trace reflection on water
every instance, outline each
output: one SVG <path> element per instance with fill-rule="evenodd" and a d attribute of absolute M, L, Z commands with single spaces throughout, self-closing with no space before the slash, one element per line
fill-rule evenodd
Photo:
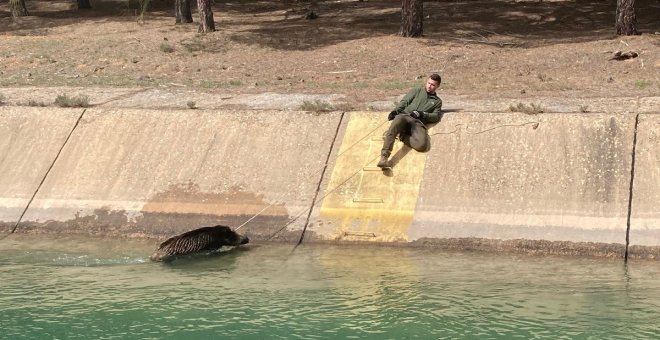
<path fill-rule="evenodd" d="M 280 244 L 253 245 L 218 254 L 177 260 L 170 264 L 148 262 L 148 257 L 155 248 L 156 242 L 125 240 L 47 239 L 17 234 L 0 242 L 0 338 L 13 339 L 57 338 L 62 339 L 236 338 L 247 339 L 282 338 L 371 338 L 375 339 L 432 338 L 622 338 L 660 338 L 660 263 L 634 260 L 626 269 L 620 260 L 520 256 L 449 252 L 441 250 L 360 246 L 303 245 L 296 248 Z"/>

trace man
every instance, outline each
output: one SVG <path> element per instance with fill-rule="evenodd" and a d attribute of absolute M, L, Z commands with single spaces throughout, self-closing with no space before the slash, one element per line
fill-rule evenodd
<path fill-rule="evenodd" d="M 425 152 L 430 150 L 430 137 L 427 132 L 426 123 L 434 123 L 439 121 L 442 102 L 440 98 L 436 95 L 436 90 L 441 82 L 441 77 L 437 74 L 432 74 L 426 82 L 424 86 L 418 86 L 409 91 L 392 112 L 388 115 L 388 120 L 393 121 L 384 136 L 384 142 L 380 159 L 377 166 L 381 168 L 390 168 L 388 159 L 392 151 L 396 136 L 399 135 L 404 144 L 420 152 Z"/>

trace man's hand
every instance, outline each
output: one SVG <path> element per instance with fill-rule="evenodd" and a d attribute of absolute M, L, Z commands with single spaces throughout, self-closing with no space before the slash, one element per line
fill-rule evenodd
<path fill-rule="evenodd" d="M 388 120 L 390 121 L 394 119 L 397 114 L 398 116 L 398 112 L 395 110 L 394 110 L 390 112 L 388 116 Z"/>
<path fill-rule="evenodd" d="M 416 119 L 420 120 L 425 118 L 427 114 L 425 112 L 421 111 L 419 111 L 415 110 L 410 113 L 410 116 Z"/>

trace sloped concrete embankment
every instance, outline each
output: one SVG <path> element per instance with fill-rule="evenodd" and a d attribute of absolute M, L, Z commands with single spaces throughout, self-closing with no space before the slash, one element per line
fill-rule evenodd
<path fill-rule="evenodd" d="M 0 115 L 2 123 L 1 148 L 0 222 L 4 231 L 81 233 L 94 235 L 167 236 L 202 226 L 223 224 L 241 228 L 241 232 L 261 239 L 296 238 L 287 229 L 301 230 L 312 202 L 342 114 L 319 115 L 265 111 L 227 112 L 198 111 L 114 110 L 93 109 L 69 110 L 16 108 L 2 108 Z M 33 195 L 33 199 L 17 225 L 19 218 Z"/>
<path fill-rule="evenodd" d="M 642 137 L 645 124 L 636 125 L 636 115 L 582 114 L 539 115 L 537 129 L 516 126 L 521 119 L 499 115 L 463 116 L 460 121 L 447 120 L 448 125 L 463 123 L 477 129 L 462 129 L 460 136 L 442 135 L 438 143 L 447 147 L 444 152 L 436 149 L 426 166 L 443 170 L 434 185 L 425 181 L 421 188 L 418 213 L 410 231 L 412 239 L 423 240 L 428 237 L 455 240 L 450 245 L 462 247 L 487 248 L 512 247 L 531 252 L 550 252 L 623 256 L 628 238 L 632 245 L 656 246 L 660 244 L 658 229 L 650 230 L 659 221 L 651 206 L 659 206 L 656 191 L 660 189 L 657 175 L 647 172 L 653 167 L 650 155 L 636 154 L 637 162 L 634 170 L 632 158 L 636 132 L 638 146 L 648 145 L 648 138 Z M 485 127 L 512 124 L 503 128 L 480 133 Z M 644 225 L 637 219 L 641 214 L 648 217 Z M 629 207 L 630 198 L 636 210 L 634 216 Z M 646 249 L 651 256 L 658 250 Z M 530 242 L 526 240 L 541 240 L 545 242 Z M 631 183 L 633 173 L 637 175 Z"/>
<path fill-rule="evenodd" d="M 0 227 L 6 232 L 60 232 L 98 235 L 163 237 L 201 226 L 226 223 L 257 240 L 298 240 L 304 234 L 306 240 L 324 241 L 405 242 L 449 248 L 623 256 L 629 239 L 631 256 L 656 257 L 660 243 L 660 125 L 660 116 L 652 114 L 576 114 L 448 113 L 430 132 L 434 141 L 431 152 L 420 155 L 397 142 L 391 171 L 381 172 L 375 165 L 386 125 L 382 113 L 331 113 L 318 115 L 298 112 L 253 111 L 231 112 L 191 110 L 180 111 L 28 108 L 0 107 Z"/>
<path fill-rule="evenodd" d="M 432 150 L 426 154 L 413 153 L 399 142 L 394 151 L 392 172 L 372 172 L 383 128 L 378 128 L 367 137 L 361 136 L 380 124 L 382 118 L 354 113 L 347 119 L 342 145 L 331 175 L 325 179 L 326 199 L 316 210 L 317 221 L 308 230 L 318 238 L 351 241 L 399 241 L 457 249 L 511 250 L 520 252 L 594 255 L 623 257 L 629 239 L 631 257 L 659 257 L 660 221 L 659 127 L 660 116 L 651 114 L 552 114 L 532 115 L 505 113 L 447 113 L 441 123 L 429 130 L 433 140 Z M 359 150 L 370 150 L 367 156 L 362 151 L 350 152 L 356 142 Z"/>

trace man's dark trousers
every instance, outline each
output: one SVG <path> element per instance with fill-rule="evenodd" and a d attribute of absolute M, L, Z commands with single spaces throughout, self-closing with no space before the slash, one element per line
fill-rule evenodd
<path fill-rule="evenodd" d="M 427 132 L 426 126 L 419 120 L 414 118 L 407 114 L 400 114 L 395 116 L 389 128 L 385 134 L 383 148 L 381 152 L 381 155 L 388 157 L 393 149 L 394 141 L 400 133 L 403 143 L 419 152 L 425 152 L 429 151 L 431 146 L 430 137 Z"/>

